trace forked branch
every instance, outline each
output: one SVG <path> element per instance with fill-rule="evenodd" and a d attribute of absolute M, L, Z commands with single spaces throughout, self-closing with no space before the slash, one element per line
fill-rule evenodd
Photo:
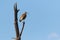
<path fill-rule="evenodd" d="M 16 34 L 16 40 L 20 40 L 21 39 L 17 37 L 19 37 L 19 32 L 18 21 L 17 15 L 19 10 L 17 8 L 17 3 L 15 3 L 14 6 L 14 22 Z"/>

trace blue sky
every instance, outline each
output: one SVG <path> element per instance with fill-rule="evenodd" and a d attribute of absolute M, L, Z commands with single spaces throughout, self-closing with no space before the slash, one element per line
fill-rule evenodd
<path fill-rule="evenodd" d="M 15 37 L 15 33 L 14 24 L 14 12 L 13 7 L 15 2 L 16 4 L 16 1 L 18 5 L 18 9 L 20 9 L 20 11 L 18 13 L 18 19 L 19 17 L 23 12 L 27 11 L 28 12 L 27 17 L 25 21 L 26 22 L 24 30 L 22 36 L 22 40 L 60 40 L 60 0 L 0 0 L 0 40 L 15 40 L 11 38 Z M 19 22 L 19 29 L 21 29 L 22 24 Z"/>

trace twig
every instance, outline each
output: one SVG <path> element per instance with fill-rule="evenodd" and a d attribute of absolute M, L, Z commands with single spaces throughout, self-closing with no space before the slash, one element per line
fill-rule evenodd
<path fill-rule="evenodd" d="M 21 31 L 20 36 L 21 36 L 24 28 L 25 22 L 23 22 L 22 30 Z"/>

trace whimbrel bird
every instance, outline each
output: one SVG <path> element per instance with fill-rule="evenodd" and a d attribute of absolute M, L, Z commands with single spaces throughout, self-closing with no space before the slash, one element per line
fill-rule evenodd
<path fill-rule="evenodd" d="M 27 14 L 27 12 L 24 12 L 20 17 L 20 21 L 19 19 L 20 22 L 26 18 Z"/>

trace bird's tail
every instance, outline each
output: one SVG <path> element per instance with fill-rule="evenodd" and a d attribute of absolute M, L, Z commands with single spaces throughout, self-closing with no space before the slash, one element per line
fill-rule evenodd
<path fill-rule="evenodd" d="M 23 20 L 18 20 L 21 22 Z"/>

